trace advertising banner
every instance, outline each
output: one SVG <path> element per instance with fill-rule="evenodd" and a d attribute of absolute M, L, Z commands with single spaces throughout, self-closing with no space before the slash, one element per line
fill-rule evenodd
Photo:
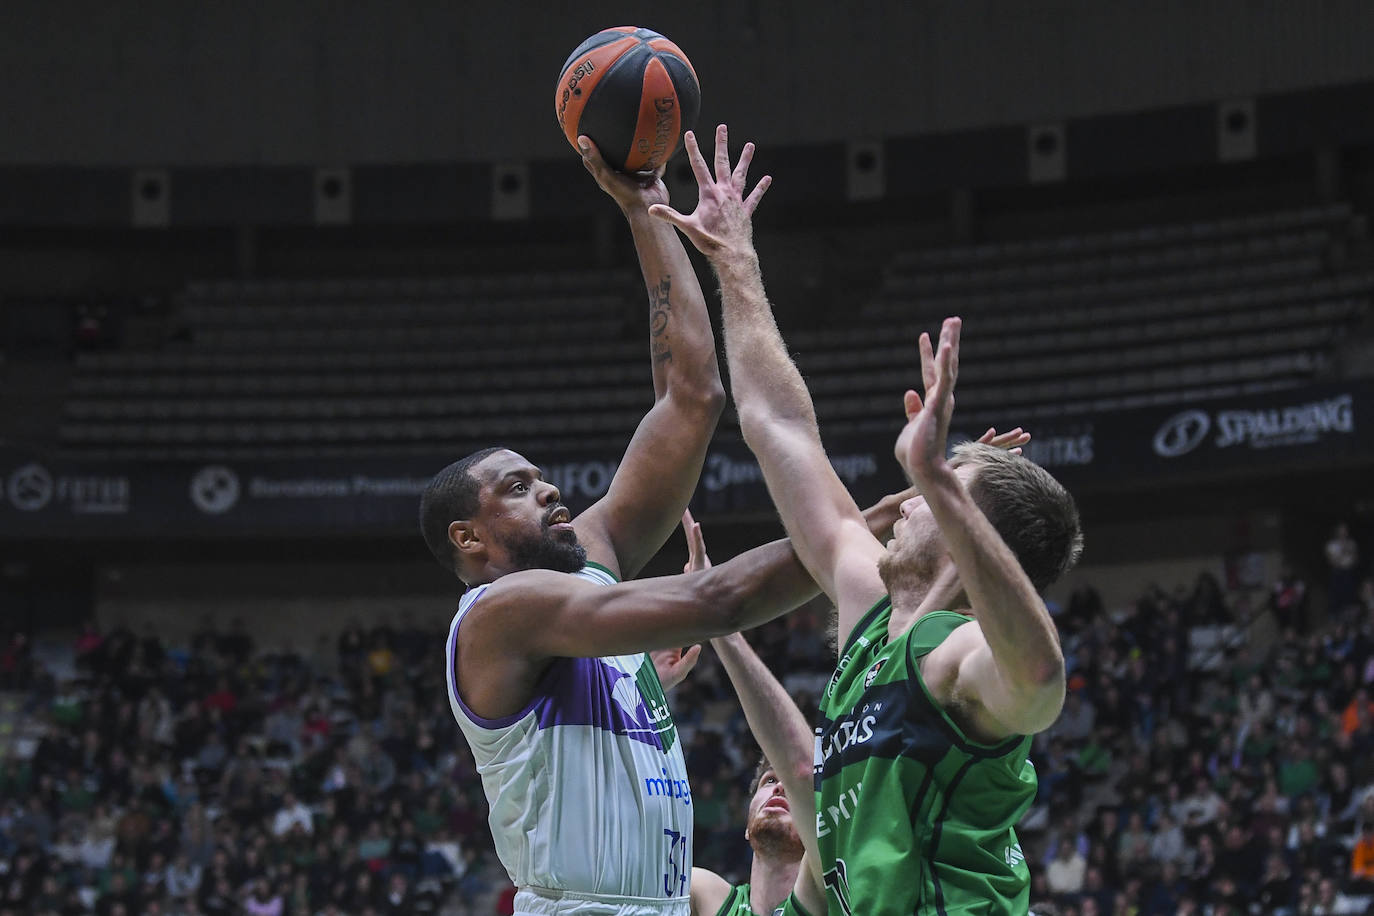
<path fill-rule="evenodd" d="M 262 536 L 303 537 L 408 536 L 418 532 L 418 499 L 431 475 L 458 456 L 176 463 L 124 463 L 51 458 L 14 449 L 0 449 L 0 536 L 9 539 Z M 1371 461 L 1374 385 L 1363 382 L 1305 387 L 1254 396 L 1024 423 L 1035 436 L 1026 453 L 1072 488 L 1160 486 L 1247 471 L 1333 468 Z M 709 451 L 692 507 L 701 517 L 770 514 L 773 510 L 759 469 L 743 442 L 719 441 Z M 891 451 L 896 428 L 891 433 L 827 440 L 830 462 L 862 506 L 904 486 Z M 606 493 L 622 456 L 571 450 L 555 456 L 527 455 L 562 492 L 562 498 L 576 513 Z M 956 415 L 951 443 L 982 432 L 959 429 Z"/>

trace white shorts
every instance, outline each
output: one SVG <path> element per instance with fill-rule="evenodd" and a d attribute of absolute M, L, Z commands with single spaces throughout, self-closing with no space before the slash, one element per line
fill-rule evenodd
<path fill-rule="evenodd" d="M 514 902 L 514 916 L 690 916 L 690 898 L 685 896 L 676 898 L 651 898 L 610 896 L 534 887 L 523 887 L 518 889 Z"/>

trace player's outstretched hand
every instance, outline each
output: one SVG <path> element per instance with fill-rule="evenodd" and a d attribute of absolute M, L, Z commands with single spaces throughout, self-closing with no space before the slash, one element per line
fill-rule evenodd
<path fill-rule="evenodd" d="M 682 572 L 687 573 L 711 568 L 712 564 L 706 552 L 706 548 L 700 524 L 695 521 L 689 509 L 683 513 L 682 521 L 688 547 L 689 556 Z"/>
<path fill-rule="evenodd" d="M 686 215 L 665 204 L 650 206 L 649 214 L 674 224 L 714 264 L 718 258 L 739 253 L 746 253 L 752 249 L 752 215 L 771 183 L 771 176 L 763 176 L 748 196 L 743 195 L 755 147 L 752 142 L 745 144 L 737 164 L 731 169 L 726 124 L 716 129 L 714 173 L 707 166 L 693 132 L 689 131 L 683 137 L 688 159 L 698 184 L 699 198 L 695 212 Z"/>
<path fill-rule="evenodd" d="M 664 689 L 668 690 L 682 681 L 695 665 L 701 653 L 701 644 L 685 649 L 672 649 L 656 650 L 650 653 Z M 684 573 L 707 569 L 712 565 L 707 555 L 700 524 L 696 523 L 689 510 L 684 512 L 682 523 L 688 546 L 689 558 L 683 569 Z"/>
<path fill-rule="evenodd" d="M 896 458 L 909 478 L 916 484 L 947 468 L 946 445 L 954 403 L 953 393 L 958 371 L 958 354 L 961 318 L 951 317 L 943 322 L 937 349 L 933 349 L 929 334 L 922 333 L 919 345 L 925 398 L 912 389 L 905 392 L 904 403 L 907 423 L 898 438 L 895 449 Z"/>
<path fill-rule="evenodd" d="M 666 204 L 670 198 L 662 178 L 664 167 L 652 172 L 628 174 L 615 170 L 605 162 L 594 142 L 588 136 L 578 136 L 578 144 L 584 166 L 593 176 L 602 190 L 612 197 L 627 215 L 636 210 L 642 211 L 656 204 Z"/>

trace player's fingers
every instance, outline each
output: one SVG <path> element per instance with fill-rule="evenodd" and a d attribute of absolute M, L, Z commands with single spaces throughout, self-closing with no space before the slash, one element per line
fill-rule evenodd
<path fill-rule="evenodd" d="M 689 647 L 686 651 L 674 650 L 671 658 L 663 658 L 655 657 L 655 667 L 658 672 L 664 690 L 672 689 L 682 682 L 694 667 L 700 656 L 700 645 Z"/>
<path fill-rule="evenodd" d="M 919 337 L 918 344 L 924 386 L 928 397 L 937 382 L 936 376 L 934 354 L 929 334 L 923 332 Z"/>
<path fill-rule="evenodd" d="M 700 523 L 693 522 L 690 536 L 694 561 L 697 567 L 701 569 L 708 569 L 712 565 L 707 553 Z"/>
<path fill-rule="evenodd" d="M 940 397 L 944 397 L 952 392 L 954 385 L 954 369 L 952 361 L 953 354 L 951 348 L 942 345 L 936 355 L 937 386 L 940 392 Z M 928 392 L 926 400 L 932 400 L 933 396 Z"/>
<path fill-rule="evenodd" d="M 949 353 L 947 361 L 949 382 L 952 386 L 957 379 L 959 360 L 959 350 L 962 324 L 962 320 L 957 317 L 946 319 L 942 334 Z"/>
<path fill-rule="evenodd" d="M 647 212 L 652 217 L 664 220 L 685 231 L 688 225 L 686 216 L 668 205 L 662 204 L 652 204 Z"/>
<path fill-rule="evenodd" d="M 684 144 L 693 173 L 700 187 L 705 188 L 710 186 L 713 182 L 709 171 L 700 151 L 698 142 L 694 132 L 689 130 L 684 134 Z"/>
<path fill-rule="evenodd" d="M 979 443 L 990 444 L 996 440 L 996 432 L 994 427 L 989 427 L 977 440 Z"/>
<path fill-rule="evenodd" d="M 731 173 L 728 149 L 728 130 L 726 124 L 719 124 L 716 130 L 715 145 L 715 161 L 716 181 L 723 184 L 731 181 Z"/>
<path fill-rule="evenodd" d="M 765 194 L 771 185 L 772 181 L 771 176 L 765 175 L 758 183 L 744 203 L 746 212 L 752 215 Z"/>
<path fill-rule="evenodd" d="M 687 543 L 689 555 L 687 570 L 705 569 L 710 567 L 710 561 L 706 554 L 704 539 L 700 524 L 695 521 L 690 512 L 686 510 L 683 517 L 683 525 Z"/>
<path fill-rule="evenodd" d="M 605 170 L 607 167 L 597 145 L 590 137 L 583 135 L 577 138 L 578 147 L 581 153 L 584 164 L 594 175 L 600 170 Z"/>
<path fill-rule="evenodd" d="M 904 395 L 904 409 L 907 420 L 909 421 L 921 411 L 923 406 L 921 397 L 915 390 L 907 390 Z"/>
<path fill-rule="evenodd" d="M 748 171 L 755 149 L 753 142 L 747 142 L 743 147 L 740 158 L 735 167 L 732 174 L 732 182 L 741 192 L 746 185 Z"/>
<path fill-rule="evenodd" d="M 995 442 L 995 446 L 1009 450 L 1025 445 L 1030 441 L 1030 435 L 1026 433 L 1022 433 L 1012 437 L 1008 437 Z"/>

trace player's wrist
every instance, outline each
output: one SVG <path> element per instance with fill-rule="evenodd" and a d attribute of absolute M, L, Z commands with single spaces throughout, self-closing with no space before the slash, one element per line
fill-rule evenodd
<path fill-rule="evenodd" d="M 629 221 L 632 227 L 650 227 L 659 222 L 650 217 L 648 211 L 650 203 L 638 196 L 631 198 L 623 198 L 617 197 L 616 201 L 620 208 L 623 216 Z"/>
<path fill-rule="evenodd" d="M 734 279 L 753 279 L 760 275 L 759 259 L 751 241 L 746 243 L 727 243 L 715 251 L 710 257 L 711 264 L 722 281 Z"/>

